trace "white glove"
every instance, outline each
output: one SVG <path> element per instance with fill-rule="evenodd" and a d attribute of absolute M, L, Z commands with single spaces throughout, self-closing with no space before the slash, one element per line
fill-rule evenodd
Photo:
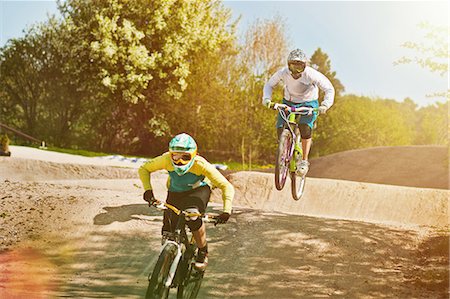
<path fill-rule="evenodd" d="M 267 98 L 263 98 L 262 102 L 264 106 L 269 107 L 267 108 L 271 108 L 271 103 L 272 105 L 271 99 Z"/>
<path fill-rule="evenodd" d="M 322 105 L 321 106 L 320 105 L 318 109 L 319 113 L 320 114 L 326 114 L 326 112 L 328 109 L 326 106 Z"/>
<path fill-rule="evenodd" d="M 290 107 L 289 106 L 285 104 L 276 103 L 273 105 L 273 109 L 276 110 L 279 108 L 285 109 L 286 110 L 290 110 Z"/>

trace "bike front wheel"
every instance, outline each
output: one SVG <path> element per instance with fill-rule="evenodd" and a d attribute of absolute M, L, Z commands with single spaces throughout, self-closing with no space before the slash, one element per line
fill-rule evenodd
<path fill-rule="evenodd" d="M 151 276 L 149 279 L 149 283 L 145 298 L 148 299 L 168 299 L 169 287 L 165 286 L 166 281 L 169 274 L 170 268 L 176 256 L 178 251 L 178 247 L 174 244 L 168 243 L 164 248 L 159 256 L 158 260 L 153 271 Z"/>
<path fill-rule="evenodd" d="M 300 176 L 295 173 L 296 172 L 291 172 L 290 177 L 291 175 L 291 189 L 294 200 L 300 200 L 304 192 L 305 185 L 306 181 L 306 176 Z"/>
<path fill-rule="evenodd" d="M 178 287 L 177 298 L 178 299 L 196 299 L 200 289 L 204 274 L 204 271 L 197 271 L 194 267 L 192 263 L 191 262 L 189 269 L 189 270 L 183 283 Z"/>
<path fill-rule="evenodd" d="M 292 135 L 288 129 L 284 129 L 280 137 L 277 152 L 276 158 L 275 173 L 275 185 L 278 190 L 282 190 L 284 187 L 289 169 L 289 165 L 291 157 L 290 158 L 292 143 Z"/>

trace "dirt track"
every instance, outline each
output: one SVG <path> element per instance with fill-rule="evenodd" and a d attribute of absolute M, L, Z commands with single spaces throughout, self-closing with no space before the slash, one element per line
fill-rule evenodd
<path fill-rule="evenodd" d="M 227 225 L 208 228 L 211 255 L 209 268 L 199 298 L 448 298 L 448 228 L 417 225 L 397 225 L 376 219 L 369 222 L 343 220 L 295 215 L 292 207 L 307 205 L 308 198 L 302 203 L 296 203 L 278 193 L 271 200 L 279 200 L 279 208 L 268 199 L 263 207 L 252 205 L 251 196 L 246 196 L 235 181 L 239 192 L 236 204 L 248 206 L 235 209 L 234 215 Z M 0 172 L 0 238 L 0 274 L 0 298 L 45 298 L 62 297 L 85 298 L 142 298 L 147 284 L 146 277 L 157 258 L 160 239 L 161 213 L 151 209 L 142 203 L 140 185 L 138 179 L 117 179 L 117 169 L 100 169 L 104 179 L 92 179 L 98 176 L 95 166 L 79 175 L 92 174 L 91 179 L 78 177 L 76 171 L 71 174 L 73 180 L 58 180 L 58 165 L 50 164 L 54 172 L 46 174 L 52 181 L 32 181 L 22 178 L 16 167 L 10 167 L 8 173 Z M 158 187 L 157 194 L 162 197 L 165 174 L 155 174 L 154 181 Z M 73 166 L 60 165 L 63 174 Z M 261 208 L 265 211 L 248 207 Z"/>
<path fill-rule="evenodd" d="M 449 149 L 445 146 L 402 146 L 400 147 L 379 147 L 342 152 L 311 160 L 312 165 L 309 174 L 310 177 L 319 178 L 328 178 L 353 181 L 416 187 L 429 188 L 449 189 Z"/>

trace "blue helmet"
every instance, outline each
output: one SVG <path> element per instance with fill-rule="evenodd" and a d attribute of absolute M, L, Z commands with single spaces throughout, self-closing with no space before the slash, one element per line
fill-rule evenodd
<path fill-rule="evenodd" d="M 197 154 L 197 145 L 194 139 L 189 135 L 185 133 L 182 133 L 175 136 L 169 143 L 169 151 L 171 155 L 171 161 L 175 171 L 179 176 L 183 175 L 187 173 L 194 163 L 194 159 Z"/>

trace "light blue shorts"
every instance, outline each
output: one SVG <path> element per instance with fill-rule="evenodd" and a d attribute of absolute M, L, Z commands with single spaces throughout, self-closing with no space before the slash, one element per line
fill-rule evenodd
<path fill-rule="evenodd" d="M 318 108 L 319 106 L 318 100 L 315 100 L 302 103 L 299 104 L 288 101 L 285 99 L 283 99 L 282 103 L 287 105 L 291 107 L 307 107 Z M 302 116 L 297 119 L 299 119 L 298 124 L 306 124 L 312 129 L 313 129 L 314 123 L 317 118 L 317 112 L 313 112 L 313 114 L 308 116 Z M 283 119 L 281 117 L 279 113 L 278 115 L 276 127 L 278 128 L 282 128 L 284 123 Z"/>

